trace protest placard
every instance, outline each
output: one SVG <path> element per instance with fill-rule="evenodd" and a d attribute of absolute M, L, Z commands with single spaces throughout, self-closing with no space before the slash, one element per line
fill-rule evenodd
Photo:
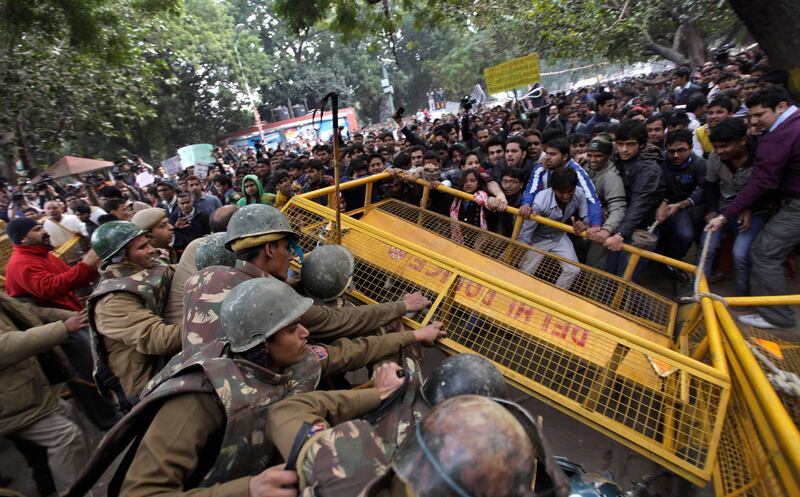
<path fill-rule="evenodd" d="M 212 164 L 214 161 L 212 154 L 213 146 L 209 144 L 193 144 L 180 148 L 178 151 L 182 168 L 185 169 L 191 166 L 195 166 L 198 164 Z"/>
<path fill-rule="evenodd" d="M 541 72 L 539 58 L 537 54 L 533 53 L 526 56 L 510 60 L 506 62 L 484 69 L 484 77 L 489 95 L 524 87 L 539 81 Z"/>

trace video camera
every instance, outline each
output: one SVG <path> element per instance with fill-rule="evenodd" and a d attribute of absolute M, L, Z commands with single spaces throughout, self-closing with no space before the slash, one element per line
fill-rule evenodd
<path fill-rule="evenodd" d="M 476 102 L 476 100 L 472 99 L 470 95 L 465 95 L 460 101 L 461 106 L 467 111 L 469 111 Z"/>
<path fill-rule="evenodd" d="M 40 176 L 40 180 L 36 184 L 35 189 L 42 191 L 47 190 L 48 186 L 54 184 L 52 177 L 48 173 L 44 173 Z"/>

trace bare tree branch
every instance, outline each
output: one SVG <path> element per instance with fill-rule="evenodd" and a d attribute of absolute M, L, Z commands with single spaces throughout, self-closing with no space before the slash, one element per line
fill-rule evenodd
<path fill-rule="evenodd" d="M 685 26 L 684 24 L 680 24 L 677 29 L 674 36 L 672 50 L 675 51 L 680 51 L 681 40 L 683 36 L 684 32 Z"/>
<path fill-rule="evenodd" d="M 674 62 L 677 64 L 684 64 L 689 63 L 689 59 L 681 53 L 671 48 L 659 44 L 655 42 L 650 34 L 646 30 L 643 34 L 645 48 L 649 51 L 666 59 Z"/>

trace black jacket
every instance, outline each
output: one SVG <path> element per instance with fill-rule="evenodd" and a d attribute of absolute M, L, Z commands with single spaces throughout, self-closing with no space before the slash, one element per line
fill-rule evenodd
<path fill-rule="evenodd" d="M 207 214 L 197 211 L 188 226 L 182 229 L 175 228 L 173 248 L 178 252 L 182 252 L 190 242 L 194 240 L 210 233 L 209 218 Z M 181 211 L 176 216 L 171 217 L 170 221 L 174 225 L 178 218 L 183 216 Z"/>
<path fill-rule="evenodd" d="M 676 203 L 684 200 L 688 198 L 692 201 L 693 205 L 700 205 L 703 201 L 703 186 L 706 176 L 706 160 L 693 155 L 690 159 L 689 163 L 678 167 L 674 166 L 666 160 L 661 163 L 662 176 L 666 189 L 666 198 L 670 204 Z"/>
<path fill-rule="evenodd" d="M 627 208 L 625 216 L 616 231 L 628 239 L 636 228 L 645 228 L 654 220 L 655 211 L 665 197 L 666 189 L 662 177 L 661 168 L 657 162 L 648 157 L 643 157 L 641 153 L 629 161 L 624 161 L 618 157 L 614 157 L 614 163 L 617 167 L 623 180 L 626 190 Z"/>

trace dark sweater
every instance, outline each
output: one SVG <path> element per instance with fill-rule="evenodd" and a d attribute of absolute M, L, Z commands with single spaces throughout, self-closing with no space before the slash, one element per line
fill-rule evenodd
<path fill-rule="evenodd" d="M 785 197 L 800 197 L 800 109 L 777 127 L 774 131 L 770 131 L 763 135 L 757 149 L 750 181 L 725 210 L 721 214 L 728 219 L 736 219 L 741 212 L 752 205 L 767 192 L 773 189 L 777 189 L 778 193 Z"/>
<path fill-rule="evenodd" d="M 693 155 L 687 162 L 678 166 L 674 166 L 667 160 L 663 161 L 661 165 L 663 180 L 666 186 L 666 198 L 670 204 L 677 203 L 687 199 L 691 201 L 693 205 L 698 205 L 702 203 L 703 199 L 702 185 L 704 184 L 706 175 L 706 160 Z"/>
<path fill-rule="evenodd" d="M 656 208 L 665 197 L 665 185 L 661 178 L 661 168 L 655 161 L 644 157 L 641 153 L 631 160 L 624 161 L 617 157 L 613 160 L 617 166 L 624 183 L 627 197 L 627 211 L 617 230 L 624 238 L 628 239 L 636 228 L 646 228 L 648 223 L 652 222 Z"/>

